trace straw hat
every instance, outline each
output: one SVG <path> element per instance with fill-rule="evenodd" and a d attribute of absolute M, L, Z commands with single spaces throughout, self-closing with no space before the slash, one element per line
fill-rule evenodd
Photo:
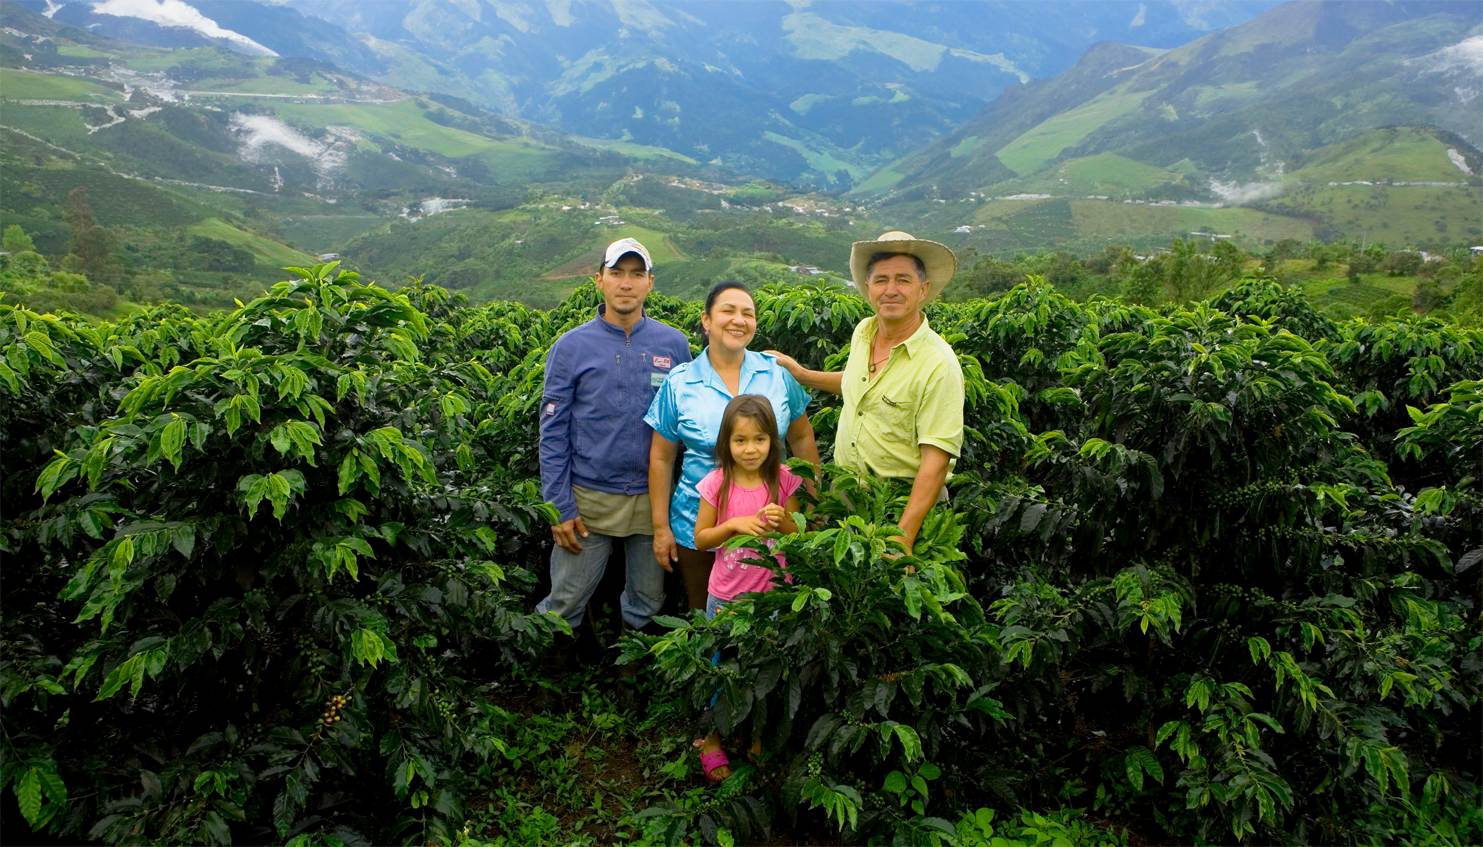
<path fill-rule="evenodd" d="M 850 269 L 853 282 L 862 295 L 867 295 L 867 265 L 873 255 L 880 253 L 903 254 L 915 256 L 924 263 L 930 290 L 928 296 L 929 301 L 937 296 L 952 278 L 957 268 L 957 261 L 953 252 L 943 244 L 928 240 L 918 239 L 903 231 L 888 231 L 873 241 L 857 241 L 852 245 L 850 257 Z"/>

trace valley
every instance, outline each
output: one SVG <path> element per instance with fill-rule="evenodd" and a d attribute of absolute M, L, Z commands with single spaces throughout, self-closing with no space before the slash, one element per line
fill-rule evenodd
<path fill-rule="evenodd" d="M 899 225 L 973 255 L 1028 256 L 1057 250 L 1089 258 L 1113 244 L 1152 254 L 1181 239 L 1221 238 L 1256 256 L 1283 242 L 1350 242 L 1433 252 L 1483 242 L 1483 159 L 1466 110 L 1449 106 L 1480 73 L 1469 39 L 1448 26 L 1479 17 L 1458 4 L 1414 4 L 1401 11 L 1351 10 L 1341 4 L 1250 9 L 1251 17 L 1179 45 L 1098 44 L 1059 74 L 1032 79 L 1025 67 L 1055 68 L 1054 60 L 973 60 L 1013 79 L 976 115 L 889 162 L 862 139 L 849 155 L 765 123 L 747 128 L 779 156 L 801 156 L 817 174 L 844 174 L 839 180 L 779 179 L 771 168 L 694 145 L 640 135 L 612 138 L 602 121 L 574 134 L 449 94 L 399 88 L 387 68 L 329 49 L 342 65 L 300 56 L 258 29 L 244 36 L 272 48 L 266 53 L 208 39 L 168 46 L 101 36 L 112 25 L 88 18 L 91 31 L 70 27 L 67 6 L 39 15 L 24 3 L 6 2 L 0 41 L 0 226 L 18 225 L 54 265 L 65 259 L 75 238 L 64 208 L 78 189 L 119 248 L 106 284 L 126 303 L 170 299 L 200 308 L 222 308 L 282 278 L 282 268 L 332 256 L 390 287 L 423 278 L 480 301 L 506 298 L 549 307 L 569 295 L 606 241 L 629 234 L 653 243 L 662 291 L 692 297 L 722 275 L 761 281 L 841 274 L 844 244 Z M 880 40 L 858 21 L 852 29 L 820 20 L 828 39 L 808 47 L 806 61 L 853 64 L 862 51 L 879 51 L 914 74 L 930 71 L 959 52 L 916 34 Z M 1336 68 L 1383 40 L 1394 42 L 1347 91 Z M 825 117 L 839 98 L 817 93 L 793 97 L 781 115 Z M 862 106 L 886 110 L 921 94 L 893 82 L 884 95 L 859 98 Z M 1293 87 L 1299 78 L 1330 100 L 1308 108 Z M 567 71 L 565 87 L 589 95 L 602 84 Z M 1301 53 L 1290 50 L 1302 31 L 1329 33 Z M 1408 88 L 1436 93 L 1399 102 L 1394 93 Z M 204 264 L 190 254 L 205 244 L 219 257 Z M 853 120 L 835 110 L 835 132 Z"/>

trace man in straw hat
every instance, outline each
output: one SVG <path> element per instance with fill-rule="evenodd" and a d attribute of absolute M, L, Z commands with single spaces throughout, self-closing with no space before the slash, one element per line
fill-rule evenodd
<path fill-rule="evenodd" d="M 893 230 L 872 241 L 854 242 L 849 263 L 853 282 L 876 312 L 859 323 L 853 333 L 844 372 L 824 372 L 805 369 L 793 358 L 781 355 L 777 359 L 805 386 L 844 395 L 835 445 L 834 462 L 882 477 L 913 480 L 911 494 L 899 522 L 909 551 L 931 506 L 940 499 L 953 461 L 960 453 L 963 437 L 964 384 L 955 351 L 929 326 L 922 309 L 948 284 L 956 269 L 956 257 L 945 245 Z"/>

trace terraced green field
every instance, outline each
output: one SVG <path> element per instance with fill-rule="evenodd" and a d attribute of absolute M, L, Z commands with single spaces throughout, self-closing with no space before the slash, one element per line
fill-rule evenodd
<path fill-rule="evenodd" d="M 1107 195 L 1112 196 L 1140 196 L 1161 186 L 1182 181 L 1182 175 L 1166 169 L 1143 163 L 1114 153 L 1105 153 L 1070 160 L 1026 180 L 1016 182 L 1015 187 L 1028 192 L 1040 191 L 1047 193 Z"/>
<path fill-rule="evenodd" d="M 121 92 L 90 80 L 58 74 L 50 74 L 12 68 L 0 68 L 0 100 L 61 100 L 85 103 L 113 103 L 123 100 Z M 8 104 L 6 110 L 11 108 Z"/>
<path fill-rule="evenodd" d="M 75 58 L 101 58 L 110 56 L 113 54 L 93 49 L 85 45 L 68 43 L 58 45 L 57 51 L 59 55 Z"/>
<path fill-rule="evenodd" d="M 212 218 L 190 225 L 186 230 L 192 234 L 214 238 L 251 251 L 260 264 L 275 268 L 290 266 L 300 266 L 315 261 L 313 256 L 280 243 L 240 228 L 219 218 Z"/>
<path fill-rule="evenodd" d="M 259 76 L 244 78 L 205 78 L 191 84 L 192 92 L 205 92 L 214 91 L 234 93 L 305 95 L 326 95 L 338 93 L 341 89 L 333 80 L 316 73 L 306 82 L 285 75 Z"/>
<path fill-rule="evenodd" d="M 280 226 L 284 238 L 292 245 L 317 254 L 327 252 L 336 251 L 351 240 L 386 223 L 386 217 L 367 213 L 363 214 L 331 215 L 323 214 L 295 215 L 282 218 Z"/>
<path fill-rule="evenodd" d="M 1079 107 L 1061 113 L 1027 131 L 998 150 L 996 156 L 1005 166 L 1021 175 L 1028 175 L 1040 169 L 1067 148 L 1079 143 L 1096 130 L 1111 120 L 1136 110 L 1150 92 L 1128 92 L 1115 89 Z"/>
<path fill-rule="evenodd" d="M 449 158 L 474 158 L 489 166 L 496 181 L 515 182 L 548 175 L 559 167 L 561 152 L 527 140 L 496 139 L 457 127 L 443 125 L 433 120 L 413 97 L 389 103 L 296 103 L 264 100 L 258 102 L 291 123 L 306 127 L 347 126 L 395 143 Z"/>
<path fill-rule="evenodd" d="M 213 48 L 181 48 L 160 50 L 130 46 L 128 52 L 117 56 L 118 61 L 133 70 L 144 72 L 156 72 L 187 66 L 207 76 L 213 68 L 219 70 L 223 76 L 239 76 L 245 62 L 256 65 L 255 60 Z"/>
<path fill-rule="evenodd" d="M 572 140 L 585 146 L 613 152 L 636 159 L 650 161 L 665 159 L 671 159 L 691 165 L 698 164 L 697 160 L 685 155 L 665 148 L 611 139 L 605 139 L 583 136 L 571 136 Z"/>
<path fill-rule="evenodd" d="M 866 195 L 887 190 L 898 184 L 905 176 L 902 172 L 891 165 L 887 165 L 872 174 L 866 179 L 854 186 L 852 193 L 862 195 Z"/>
<path fill-rule="evenodd" d="M 829 153 L 815 150 L 799 140 L 787 137 L 771 131 L 765 131 L 764 137 L 775 143 L 793 150 L 805 159 L 813 169 L 829 174 L 845 171 L 852 180 L 859 180 L 866 175 L 865 169 L 855 164 L 837 158 Z"/>
<path fill-rule="evenodd" d="M 390 103 L 319 104 L 262 102 L 272 111 L 290 122 L 304 126 L 347 126 L 391 139 L 401 144 L 452 158 L 476 155 L 488 151 L 495 142 L 475 133 L 431 121 L 411 97 Z"/>

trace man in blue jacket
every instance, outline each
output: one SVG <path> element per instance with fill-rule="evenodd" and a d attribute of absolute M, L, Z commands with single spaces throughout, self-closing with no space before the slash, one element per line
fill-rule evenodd
<path fill-rule="evenodd" d="M 550 559 L 552 592 L 537 605 L 537 613 L 555 612 L 576 628 L 601 580 L 615 540 L 624 543 L 628 574 L 620 605 L 625 624 L 640 629 L 659 611 L 664 599 L 664 572 L 670 565 L 655 560 L 647 486 L 650 431 L 643 418 L 655 392 L 673 367 L 691 359 L 685 334 L 644 314 L 643 305 L 653 286 L 652 260 L 646 248 L 634 238 L 623 238 L 609 245 L 594 280 L 603 300 L 596 318 L 563 334 L 548 351 L 540 419 L 539 456 L 543 496 L 560 510 L 560 522 L 551 528 L 555 543 Z"/>

